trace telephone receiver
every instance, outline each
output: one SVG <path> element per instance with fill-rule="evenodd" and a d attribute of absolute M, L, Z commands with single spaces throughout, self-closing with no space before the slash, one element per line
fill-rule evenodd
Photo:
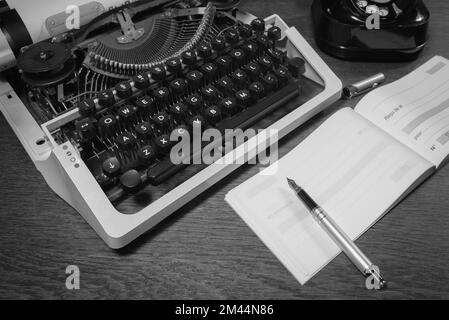
<path fill-rule="evenodd" d="M 425 46 L 427 41 L 427 32 L 430 15 L 428 10 L 422 0 L 315 0 L 312 5 L 312 14 L 315 32 L 315 39 L 319 48 L 330 55 L 349 60 L 372 61 L 404 61 L 416 58 Z"/>

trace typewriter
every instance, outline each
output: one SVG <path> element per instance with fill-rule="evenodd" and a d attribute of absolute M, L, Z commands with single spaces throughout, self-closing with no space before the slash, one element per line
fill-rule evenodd
<path fill-rule="evenodd" d="M 294 27 L 288 27 L 278 15 L 272 15 L 263 19 L 238 9 L 238 1 L 139 1 L 101 0 L 90 2 L 79 0 L 39 1 L 39 10 L 34 11 L 37 1 L 2 1 L 0 42 L 1 58 L 0 109 L 30 157 L 53 191 L 78 211 L 110 248 L 122 248 L 240 166 L 242 162 L 229 163 L 223 160 L 230 151 L 246 162 L 257 156 L 256 147 L 269 148 L 267 130 L 274 130 L 280 139 L 341 97 L 342 83 Z M 257 129 L 258 134 L 224 149 L 221 141 L 218 155 L 211 164 L 175 163 L 170 155 L 174 145 L 171 135 L 175 132 L 190 133 L 196 128 L 200 130 Z M 209 145 L 202 143 L 199 152 Z"/>

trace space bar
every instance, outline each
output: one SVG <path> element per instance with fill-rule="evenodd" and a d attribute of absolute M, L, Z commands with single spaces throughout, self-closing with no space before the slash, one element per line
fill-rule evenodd
<path fill-rule="evenodd" d="M 226 119 L 217 124 L 216 128 L 223 132 L 224 129 L 232 129 L 237 128 L 246 129 L 252 124 L 256 122 L 275 109 L 278 108 L 293 98 L 299 95 L 300 91 L 300 87 L 298 81 L 292 81 L 286 86 L 277 91 L 271 95 L 261 100 L 256 104 L 243 111 L 230 119 Z M 188 166 L 188 164 L 173 164 L 169 158 L 166 158 L 148 170 L 147 174 L 148 182 L 153 185 L 157 185 L 163 182 L 181 170 Z"/>

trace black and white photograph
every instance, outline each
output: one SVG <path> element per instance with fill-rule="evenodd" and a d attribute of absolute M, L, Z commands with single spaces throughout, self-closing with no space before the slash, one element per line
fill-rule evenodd
<path fill-rule="evenodd" d="M 163 319 L 287 319 L 296 300 L 449 300 L 449 98 L 449 1 L 437 0 L 0 0 L 0 300 L 146 300 Z"/>

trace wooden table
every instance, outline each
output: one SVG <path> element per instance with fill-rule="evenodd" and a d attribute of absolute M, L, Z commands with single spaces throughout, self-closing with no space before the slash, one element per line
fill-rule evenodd
<path fill-rule="evenodd" d="M 113 251 L 104 244 L 78 213 L 52 192 L 27 156 L 24 150 L 3 117 L 0 117 L 0 298 L 80 298 L 217 299 L 268 299 L 363 298 L 374 299 L 397 298 L 449 298 L 449 166 L 445 167 L 428 180 L 358 240 L 358 244 L 381 268 L 389 282 L 389 289 L 380 293 L 364 289 L 363 279 L 344 255 L 340 255 L 304 286 L 300 285 L 225 202 L 224 197 L 227 192 L 256 173 L 257 167 L 244 166 L 174 214 L 156 228 L 123 250 Z M 378 72 L 384 72 L 389 82 L 398 79 L 435 55 L 449 56 L 449 2 L 441 0 L 426 0 L 431 13 L 430 41 L 419 59 L 410 63 L 356 63 L 342 61 L 319 53 L 344 83 L 351 83 Z M 311 0 L 283 0 L 271 1 L 243 0 L 242 8 L 263 17 L 277 12 L 288 24 L 296 27 L 314 47 L 310 13 Z M 344 106 L 354 106 L 359 100 L 339 102 L 282 141 L 280 150 L 281 156 L 298 144 L 332 113 Z M 65 286 L 65 268 L 69 265 L 78 265 L 81 271 L 81 290 L 68 291 Z"/>

